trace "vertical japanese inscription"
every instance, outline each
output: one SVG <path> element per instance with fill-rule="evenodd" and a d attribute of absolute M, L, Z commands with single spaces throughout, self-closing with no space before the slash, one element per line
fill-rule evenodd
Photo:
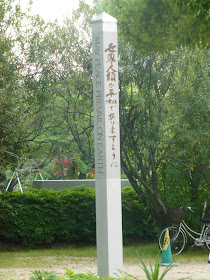
<path fill-rule="evenodd" d="M 117 113 L 118 111 L 118 92 L 117 75 L 118 71 L 116 54 L 116 50 L 117 46 L 112 43 L 109 43 L 106 49 L 104 50 L 106 59 L 106 81 L 108 85 L 108 87 L 107 91 L 105 95 L 105 100 L 107 108 L 108 116 L 109 130 L 108 134 L 108 138 L 110 142 L 110 147 L 111 147 L 110 151 L 111 155 L 109 158 L 111 159 L 110 162 L 110 167 L 113 168 L 117 168 L 119 165 L 118 159 L 116 151 L 116 145 L 119 145 L 117 137 L 118 137 L 117 129 L 118 123 L 117 121 L 118 117 Z"/>
<path fill-rule="evenodd" d="M 95 80 L 95 124 L 96 128 L 95 132 L 96 134 L 95 138 L 96 144 L 95 142 L 96 148 L 96 171 L 99 175 L 104 173 L 104 139 L 103 118 L 103 104 L 102 83 L 102 71 L 101 50 L 101 38 L 95 35 L 94 40 L 94 59 L 93 64 L 95 77 L 92 78 Z"/>

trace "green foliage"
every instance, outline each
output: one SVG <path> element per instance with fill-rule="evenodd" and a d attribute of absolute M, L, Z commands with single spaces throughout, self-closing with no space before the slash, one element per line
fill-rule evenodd
<path fill-rule="evenodd" d="M 95 168 L 91 170 L 86 174 L 86 179 L 95 179 Z"/>
<path fill-rule="evenodd" d="M 66 269 L 67 280 L 79 279 L 84 280 L 91 280 L 100 279 L 102 279 L 97 277 L 97 276 L 90 272 L 86 274 L 80 273 L 76 274 L 72 271 L 70 269 Z"/>
<path fill-rule="evenodd" d="M 10 0 L 0 1 L 0 30 L 1 34 L 0 43 L 0 114 L 0 167 L 3 179 L 0 175 L 0 183 L 4 179 L 3 170 L 6 164 L 10 161 L 16 161 L 16 158 L 10 156 L 15 153 L 18 154 L 23 147 L 23 123 L 27 120 L 28 114 L 23 113 L 27 110 L 27 106 L 25 100 L 27 97 L 20 82 L 20 75 L 18 69 L 18 61 L 12 52 L 12 48 L 14 47 L 14 40 L 11 35 L 8 34 L 7 30 L 11 28 L 15 28 L 17 18 L 19 14 L 18 11 L 12 8 Z M 21 16 L 19 18 L 21 21 Z"/>
<path fill-rule="evenodd" d="M 27 88 L 34 96 L 33 103 L 42 109 L 38 113 L 42 120 L 42 125 L 43 131 L 37 138 L 39 150 L 46 154 L 46 151 L 50 151 L 50 156 L 56 159 L 73 158 L 78 154 L 81 160 L 88 164 L 93 162 L 93 137 L 92 133 L 93 121 L 92 107 L 91 62 L 91 56 L 90 29 L 88 23 L 85 28 L 81 28 L 81 14 L 74 12 L 73 19 L 67 18 L 62 26 L 56 22 L 48 24 L 39 18 L 30 19 L 32 27 L 25 29 L 27 40 L 21 49 L 26 59 L 26 63 L 24 66 L 25 73 L 24 81 Z M 25 49 L 25 44 L 29 44 L 29 48 Z"/>
<path fill-rule="evenodd" d="M 136 209 L 142 214 L 147 207 L 154 217 L 180 202 L 197 207 L 199 212 L 204 199 L 209 195 L 209 170 L 208 165 L 209 147 L 209 90 L 209 64 L 207 51 L 209 38 L 207 30 L 209 25 L 209 1 L 205 0 L 196 1 L 166 0 L 118 0 L 108 1 L 95 0 L 96 8 L 92 8 L 81 1 L 79 9 L 73 13 L 72 18 L 66 18 L 62 26 L 56 22 L 46 23 L 38 16 L 29 16 L 21 12 L 19 5 L 15 6 L 13 0 L 0 0 L 0 129 L 0 187 L 5 188 L 7 179 L 6 171 L 26 164 L 25 157 L 36 159 L 46 178 L 54 178 L 52 159 L 62 160 L 71 157 L 77 160 L 79 169 L 83 175 L 94 167 L 92 80 L 90 21 L 96 11 L 100 13 L 103 2 L 107 2 L 107 12 L 117 17 L 121 40 L 119 49 L 120 106 L 122 169 L 132 184 L 141 201 L 139 205 L 135 201 Z M 137 226 L 129 230 L 129 219 L 124 219 L 124 231 L 128 239 L 139 239 Z M 46 236 L 41 242 L 52 242 L 56 233 L 48 234 L 38 225 L 35 232 L 31 228 L 32 234 L 37 238 L 42 231 Z M 15 214 L 24 216 L 18 204 Z M 61 205 L 57 202 L 55 208 L 63 214 Z M 125 203 L 124 215 L 131 215 Z M 74 239 L 67 228 L 67 240 Z M 193 51 L 183 47 L 175 48 L 184 45 L 193 47 Z M 202 50 L 194 46 L 200 45 Z M 12 226 L 17 225 L 13 220 Z M 31 214 L 35 213 L 30 208 Z"/>
<path fill-rule="evenodd" d="M 0 28 L 1 32 L 0 47 L 0 133 L 0 184 L 6 187 L 6 169 L 22 167 L 23 161 L 19 158 L 38 158 L 37 162 L 43 166 L 48 165 L 52 159 L 60 159 L 71 157 L 80 158 L 79 166 L 84 174 L 92 168 L 94 160 L 93 137 L 93 125 L 91 79 L 91 61 L 90 24 L 85 23 L 81 29 L 81 13 L 87 12 L 87 6 L 81 7 L 79 12 L 75 11 L 72 19 L 66 19 L 62 27 L 57 22 L 47 24 L 38 16 L 30 16 L 21 12 L 20 6 L 15 6 L 14 0 L 0 1 Z M 89 17 L 93 11 L 89 9 Z"/>
<path fill-rule="evenodd" d="M 83 186 L 75 187 L 71 190 L 65 190 L 57 192 L 50 190 L 35 190 L 35 189 L 24 191 L 24 193 L 16 192 L 0 194 L 0 231 L 1 237 L 7 240 L 15 241 L 21 243 L 25 246 L 33 248 L 39 245 L 43 245 L 50 244 L 57 240 L 64 241 L 71 244 L 94 244 L 96 236 L 95 198 L 95 190 Z M 134 190 L 129 187 L 122 190 L 122 201 L 123 223 L 124 240 L 125 244 L 136 241 L 154 239 L 155 234 L 152 220 L 148 212 L 142 205 Z"/>
<path fill-rule="evenodd" d="M 208 71 L 208 58 L 209 54 L 207 50 L 181 48 L 166 55 L 152 54 L 148 57 L 144 57 L 133 50 L 131 46 L 123 42 L 119 45 L 120 55 L 120 112 L 122 169 L 125 173 L 144 204 L 149 209 L 153 216 L 158 221 L 160 214 L 167 212 L 168 207 L 189 206 L 201 207 L 209 193 L 208 167 L 209 149 L 208 140 L 209 128 L 208 115 L 209 93 L 207 89 L 209 84 Z"/>
<path fill-rule="evenodd" d="M 50 272 L 43 270 L 38 270 L 32 271 L 32 272 L 34 276 L 31 277 L 30 280 L 74 280 L 101 280 L 106 279 L 97 276 L 90 272 L 86 274 L 82 273 L 75 274 L 72 270 L 68 269 L 66 269 L 66 277 L 58 277 L 54 271 L 48 271 Z M 128 280 L 132 278 L 126 277 L 124 278 L 118 278 L 121 279 Z M 114 278 L 109 277 L 109 280 L 114 280 Z"/>
<path fill-rule="evenodd" d="M 48 271 L 50 272 L 43 270 L 36 270 L 32 271 L 32 272 L 34 276 L 30 277 L 30 280 L 58 280 L 59 278 L 57 277 L 55 272 L 53 271 Z"/>
<path fill-rule="evenodd" d="M 39 270 L 35 270 L 31 272 L 34 274 L 30 278 L 30 280 L 82 280 L 104 280 L 104 278 L 99 277 L 90 272 L 86 274 L 82 273 L 78 273 L 76 274 L 71 270 L 66 268 L 66 276 L 64 277 L 58 277 L 54 271 Z M 153 269 L 151 262 L 150 265 L 150 270 L 147 268 L 141 256 L 139 256 L 140 261 L 141 265 L 140 267 L 144 270 L 146 277 L 147 280 L 161 280 L 165 278 L 165 276 L 171 268 L 172 264 L 167 267 L 160 276 L 160 262 L 158 261 L 157 260 Z M 117 278 L 122 280 L 126 280 L 137 279 L 131 275 L 125 273 L 125 276 L 122 278 Z M 114 280 L 115 278 L 108 277 L 109 280 Z"/>
<path fill-rule="evenodd" d="M 167 128 L 164 122 L 167 118 L 168 102 L 167 103 L 170 87 L 172 82 L 175 69 L 176 54 L 168 54 L 165 58 L 154 54 L 144 59 L 128 45 L 125 46 L 121 45 L 121 59 L 120 64 L 121 70 L 120 81 L 121 113 L 122 111 L 121 124 L 121 138 L 122 168 L 132 184 L 134 188 L 143 201 L 145 207 L 148 207 L 155 217 L 158 213 L 166 211 L 164 203 L 161 200 L 161 178 L 159 171 L 161 164 L 168 152 L 167 147 L 164 142 L 165 140 L 165 132 Z M 132 63 L 128 66 L 126 63 L 130 57 Z"/>
<path fill-rule="evenodd" d="M 177 64 L 177 70 L 168 100 L 169 102 L 168 110 L 167 131 L 165 138 L 170 146 L 171 153 L 165 158 L 161 170 L 163 182 L 165 186 L 164 192 L 164 199 L 167 203 L 168 198 L 177 201 L 181 199 L 180 204 L 182 205 L 196 207 L 200 216 L 201 216 L 203 204 L 208 195 L 208 191 L 209 182 L 207 178 L 209 177 L 208 165 L 209 153 L 208 141 L 209 137 L 209 110 L 208 106 L 209 102 L 209 93 L 207 89 L 209 87 L 208 68 L 209 62 L 208 60 L 209 52 L 197 49 L 193 51 L 186 49 L 182 52 L 182 57 L 178 57 Z"/>
<path fill-rule="evenodd" d="M 139 257 L 141 265 L 140 267 L 142 268 L 145 273 L 146 277 L 147 280 L 161 280 L 165 278 L 165 276 L 172 267 L 173 266 L 172 264 L 167 267 L 166 268 L 160 276 L 159 278 L 160 268 L 160 266 L 161 264 L 159 260 L 156 261 L 154 268 L 153 269 L 152 265 L 150 261 L 150 269 L 148 269 L 140 255 L 139 256 Z"/>
<path fill-rule="evenodd" d="M 60 156 L 59 160 L 53 160 L 54 165 L 49 171 L 50 174 L 54 173 L 54 178 L 52 179 L 59 179 L 63 180 L 72 179 L 76 179 L 80 178 L 81 179 L 86 177 L 86 173 L 90 170 L 90 166 L 89 166 L 77 156 L 73 158 L 63 158 L 63 160 Z"/>
<path fill-rule="evenodd" d="M 128 243 L 141 240 L 154 240 L 156 235 L 154 230 L 155 226 L 154 220 L 149 212 L 145 207 L 143 203 L 140 199 L 138 195 L 133 189 L 132 187 L 127 187 L 122 189 L 122 206 L 123 228 L 123 232 L 124 244 Z"/>
<path fill-rule="evenodd" d="M 169 51 L 174 50 L 178 47 L 183 46 L 189 46 L 194 47 L 197 45 L 204 47 L 209 45 L 209 0 L 203 0 L 196 1 L 192 0 L 186 0 L 184 1 L 178 0 L 113 0 L 104 0 L 104 10 L 117 18 L 121 37 L 122 37 L 128 42 L 139 52 L 149 54 L 147 53 L 156 52 L 162 53 L 165 51 Z"/>
<path fill-rule="evenodd" d="M 33 190 L 27 191 L 22 194 L 17 192 L 1 194 L 1 210 L 1 235 L 10 240 L 20 242 L 26 246 L 30 247 L 34 247 L 41 244 L 47 244 L 51 243 L 55 240 L 64 240 L 70 243 L 93 243 L 95 240 L 95 201 L 94 190 L 89 189 L 81 186 L 73 189 L 59 192 L 44 190 Z"/>

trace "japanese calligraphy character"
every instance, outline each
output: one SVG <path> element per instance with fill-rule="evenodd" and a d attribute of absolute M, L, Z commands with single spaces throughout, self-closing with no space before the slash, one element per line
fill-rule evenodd
<path fill-rule="evenodd" d="M 108 68 L 106 72 L 113 72 L 117 72 L 117 71 L 113 69 L 113 64 L 111 64 L 109 68 Z M 110 70 L 111 70 L 112 71 L 110 71 Z"/>
<path fill-rule="evenodd" d="M 112 96 L 117 94 L 118 93 L 114 93 L 113 90 L 114 89 L 110 89 L 108 94 L 106 94 L 106 97 L 111 96 L 112 98 Z"/>
<path fill-rule="evenodd" d="M 111 134 L 115 134 L 115 127 L 113 125 L 111 128 Z"/>
<path fill-rule="evenodd" d="M 117 162 L 112 162 L 111 165 L 111 167 L 118 167 L 118 166 Z"/>
<path fill-rule="evenodd" d="M 114 53 L 111 53 L 107 55 L 107 60 L 108 58 L 107 64 L 109 61 L 112 65 L 114 61 L 115 62 L 116 62 Z"/>
<path fill-rule="evenodd" d="M 107 100 L 105 101 L 109 104 L 112 104 L 112 99 L 110 98 Z"/>
<path fill-rule="evenodd" d="M 108 72 L 107 75 L 107 81 L 111 81 L 109 80 L 114 81 L 116 82 L 116 77 L 115 73 L 111 72 Z"/>
<path fill-rule="evenodd" d="M 107 71 L 107 81 L 115 81 L 116 83 L 116 74 L 115 74 L 117 71 L 113 69 L 113 65 L 112 65 L 107 69 L 106 73 Z"/>
<path fill-rule="evenodd" d="M 116 135 L 113 135 L 108 137 L 111 138 L 113 143 L 115 142 Z"/>
<path fill-rule="evenodd" d="M 108 100 L 106 100 L 107 103 L 111 105 L 112 103 L 112 105 L 116 105 L 117 104 L 117 100 L 114 99 L 113 101 L 110 97 Z"/>
<path fill-rule="evenodd" d="M 109 88 L 112 88 L 116 85 L 114 83 L 109 83 Z"/>
<path fill-rule="evenodd" d="M 109 51 L 110 52 L 116 52 L 116 50 L 114 50 L 116 47 L 117 46 L 112 43 L 110 43 L 108 48 L 104 50 L 106 51 L 105 52 Z"/>
<path fill-rule="evenodd" d="M 110 113 L 108 116 L 108 119 L 111 120 L 115 119 L 115 114 L 114 113 Z"/>

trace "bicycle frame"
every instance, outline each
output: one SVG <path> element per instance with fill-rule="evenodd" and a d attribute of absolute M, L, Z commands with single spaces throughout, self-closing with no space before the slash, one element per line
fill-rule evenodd
<path fill-rule="evenodd" d="M 177 255 L 181 253 L 183 250 L 187 242 L 187 236 L 191 237 L 193 239 L 196 246 L 201 246 L 206 245 L 207 248 L 210 252 L 210 219 L 202 217 L 202 220 L 203 224 L 200 232 L 193 230 L 188 226 L 184 220 L 177 224 L 173 224 L 163 229 L 162 230 L 159 236 L 158 243 L 159 243 L 159 247 L 163 252 L 163 246 L 165 235 L 166 229 L 168 229 L 170 236 L 171 246 L 171 250 L 173 250 L 173 255 Z M 190 210 L 194 212 L 191 207 L 186 207 Z M 202 216 L 204 216 L 205 211 L 204 211 Z M 206 208 L 206 204 L 205 202 L 205 206 Z"/>
<path fill-rule="evenodd" d="M 186 224 L 184 220 L 183 219 L 181 223 L 180 223 L 178 232 L 180 232 L 180 230 L 184 231 L 185 235 L 187 233 L 192 239 L 199 243 L 205 243 L 205 239 L 204 234 L 206 227 L 206 226 L 204 223 L 202 227 L 201 233 L 199 233 L 193 230 Z M 192 234 L 196 235 L 197 237 L 197 238 L 194 236 Z"/>

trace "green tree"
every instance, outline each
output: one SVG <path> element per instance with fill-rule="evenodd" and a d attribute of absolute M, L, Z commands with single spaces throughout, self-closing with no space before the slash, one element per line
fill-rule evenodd
<path fill-rule="evenodd" d="M 162 53 L 165 51 L 173 50 L 177 47 L 184 46 L 189 46 L 194 47 L 197 45 L 204 47 L 209 44 L 209 0 L 142 0 L 104 0 L 104 9 L 113 16 L 115 16 L 118 20 L 118 24 L 121 36 L 128 42 L 138 51 L 146 53 L 153 52 L 151 51 Z"/>
<path fill-rule="evenodd" d="M 209 1 L 175 1 L 162 0 L 130 1 L 106 0 L 102 2 L 102 6 L 108 13 L 117 18 L 118 22 L 119 34 L 123 44 L 128 41 L 128 45 L 120 50 L 120 87 L 122 111 L 121 126 L 121 134 L 122 167 L 136 191 L 150 208 L 156 218 L 161 213 L 165 213 L 169 205 L 191 203 L 200 202 L 207 195 L 209 183 L 207 171 L 209 151 L 208 146 L 208 110 L 207 105 L 209 101 L 208 94 L 208 56 L 205 49 L 208 49 L 209 37 Z"/>
<path fill-rule="evenodd" d="M 156 218 L 158 220 L 161 213 L 166 213 L 168 206 L 191 205 L 199 204 L 206 198 L 209 186 L 208 177 L 208 159 L 209 155 L 208 142 L 208 133 L 209 129 L 208 118 L 208 108 L 209 100 L 208 89 L 207 52 L 203 50 L 192 51 L 185 49 L 179 49 L 164 56 L 156 54 L 143 58 L 130 47 L 121 45 L 119 67 L 120 65 L 121 132 L 122 169 L 126 174 L 135 190 Z"/>
<path fill-rule="evenodd" d="M 167 109 L 168 105 L 167 98 L 173 79 L 176 68 L 174 61 L 176 58 L 176 54 L 170 54 L 166 57 L 161 57 L 155 54 L 144 59 L 129 47 L 126 48 L 122 47 L 123 49 L 120 53 L 120 70 L 121 68 L 120 81 L 121 114 L 121 141 L 122 163 L 122 168 L 135 190 L 154 215 L 166 212 L 166 207 L 161 197 L 161 178 L 159 174 L 159 170 L 163 159 L 163 154 L 166 153 L 163 141 L 165 130 L 163 121 L 167 115 Z M 130 64 L 126 63 L 130 60 Z"/>
<path fill-rule="evenodd" d="M 27 86 L 25 82 L 25 75 L 27 67 L 25 59 L 25 53 L 21 51 L 21 47 L 24 46 L 28 49 L 27 40 L 23 35 L 25 31 L 24 22 L 27 23 L 27 16 L 21 10 L 19 5 L 15 5 L 12 0 L 0 1 L 0 26 L 1 32 L 0 47 L 0 96 L 1 100 L 0 113 L 0 136 L 1 140 L 0 145 L 0 161 L 1 173 L 0 184 L 5 186 L 6 182 L 6 170 L 11 168 L 20 167 L 24 164 L 24 160 L 21 160 L 21 158 L 31 157 L 31 153 L 35 147 L 35 140 L 43 131 L 43 119 L 42 108 L 38 105 L 42 104 L 35 101 L 33 93 Z"/>
<path fill-rule="evenodd" d="M 184 55 L 178 62 L 178 69 L 170 96 L 169 117 L 170 126 L 167 130 L 171 137 L 171 150 L 170 155 L 167 159 L 168 163 L 164 175 L 164 180 L 169 177 L 174 186 L 178 185 L 182 189 L 189 187 L 189 193 L 188 198 L 191 205 L 197 206 L 207 198 L 210 190 L 208 161 L 209 157 L 209 107 L 209 95 L 208 90 L 209 86 L 208 67 L 208 52 L 195 49 L 194 51 L 190 50 L 185 50 Z"/>
<path fill-rule="evenodd" d="M 0 98 L 1 102 L 0 111 L 0 168 L 1 172 L 0 181 L 0 185 L 6 178 L 5 170 L 7 165 L 17 163 L 17 157 L 23 148 L 23 144 L 28 136 L 30 138 L 30 132 L 24 133 L 30 116 L 26 113 L 28 108 L 26 98 L 27 98 L 24 87 L 22 83 L 20 74 L 19 73 L 18 61 L 15 57 L 12 50 L 14 46 L 14 39 L 7 30 L 18 28 L 18 20 L 22 19 L 22 14 L 19 9 L 19 7 L 12 7 L 12 1 L 7 1 L 0 1 L 0 31 L 1 35 L 0 44 Z"/>
<path fill-rule="evenodd" d="M 30 28 L 25 28 L 22 37 L 22 42 L 26 38 L 25 43 L 20 46 L 23 57 L 24 80 L 25 86 L 32 97 L 31 104 L 35 105 L 37 109 L 37 117 L 40 121 L 40 125 L 42 129 L 42 133 L 33 143 L 38 156 L 42 150 L 42 156 L 50 157 L 61 161 L 66 158 L 74 158 L 81 163 L 83 172 L 86 173 L 91 169 L 94 163 L 93 130 L 92 80 L 92 69 L 90 33 L 90 24 L 86 24 L 86 21 L 82 20 L 84 12 L 90 17 L 91 9 L 87 14 L 88 6 L 83 3 L 78 10 L 73 15 L 73 19 L 66 19 L 63 25 L 59 25 L 56 21 L 52 23 L 46 23 L 38 16 L 31 18 Z"/>

